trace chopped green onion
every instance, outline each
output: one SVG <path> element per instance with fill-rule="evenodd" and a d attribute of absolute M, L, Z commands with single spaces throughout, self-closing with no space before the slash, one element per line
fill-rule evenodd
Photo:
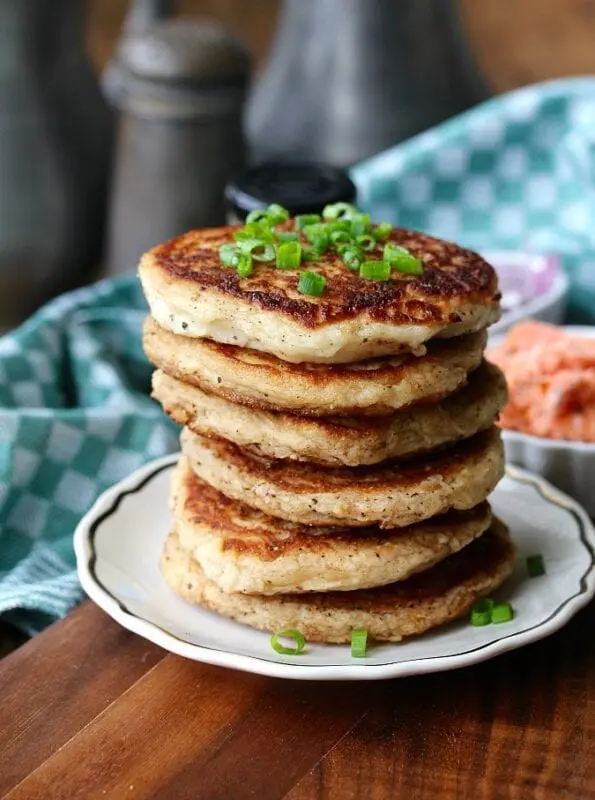
<path fill-rule="evenodd" d="M 280 244 L 277 250 L 276 261 L 277 268 L 282 269 L 293 269 L 298 268 L 301 262 L 302 250 L 300 243 L 296 241 L 292 241 Z"/>
<path fill-rule="evenodd" d="M 314 247 L 302 247 L 302 261 L 317 261 L 321 259 L 323 252 Z"/>
<path fill-rule="evenodd" d="M 275 260 L 275 249 L 273 245 L 266 243 L 261 240 L 252 238 L 241 241 L 240 240 L 239 247 L 242 253 L 250 255 L 254 260 L 265 262 Z"/>
<path fill-rule="evenodd" d="M 372 235 L 379 241 L 383 241 L 389 236 L 393 229 L 393 225 L 389 223 L 379 223 L 372 231 Z"/>
<path fill-rule="evenodd" d="M 505 603 L 496 603 L 491 610 L 491 619 L 492 623 L 496 624 L 511 621 L 514 616 L 514 612 L 510 603 L 505 602 Z"/>
<path fill-rule="evenodd" d="M 470 618 L 471 625 L 478 627 L 485 626 L 491 624 L 491 611 L 478 611 L 472 610 Z"/>
<path fill-rule="evenodd" d="M 488 598 L 483 598 L 475 603 L 471 610 L 470 621 L 473 626 L 480 627 L 488 625 L 492 623 L 491 612 L 494 605 L 494 601 Z"/>
<path fill-rule="evenodd" d="M 333 230 L 330 234 L 330 240 L 332 244 L 336 245 L 347 244 L 352 243 L 353 240 L 351 235 L 348 231 L 342 230 Z"/>
<path fill-rule="evenodd" d="M 301 229 L 314 224 L 320 223 L 321 219 L 320 214 L 306 214 L 302 215 L 295 216 L 295 224 L 296 228 Z"/>
<path fill-rule="evenodd" d="M 228 267 L 234 268 L 238 267 L 240 251 L 238 245 L 230 243 L 225 243 L 220 246 L 219 251 L 219 256 L 222 264 Z"/>
<path fill-rule="evenodd" d="M 250 239 L 257 239 L 270 244 L 274 244 L 274 239 L 273 234 L 268 224 L 256 222 L 245 226 L 240 230 L 235 232 L 233 236 L 236 241 L 244 241 Z"/>
<path fill-rule="evenodd" d="M 287 629 L 276 632 L 271 636 L 270 643 L 273 650 L 282 655 L 297 655 L 303 651 L 306 643 L 304 636 L 296 629 Z M 293 640 L 295 647 L 286 647 L 278 641 L 282 637 Z"/>
<path fill-rule="evenodd" d="M 487 611 L 491 612 L 495 604 L 491 598 L 481 598 L 472 606 L 472 611 L 483 612 Z"/>
<path fill-rule="evenodd" d="M 343 202 L 338 202 L 338 203 L 327 205 L 323 210 L 322 215 L 325 220 L 330 220 L 349 219 L 355 213 L 357 213 L 357 209 L 351 204 Z"/>
<path fill-rule="evenodd" d="M 289 212 L 285 208 L 278 204 L 275 203 L 268 206 L 266 210 L 267 218 L 269 222 L 272 226 L 285 222 L 289 219 Z"/>
<path fill-rule="evenodd" d="M 369 260 L 362 263 L 359 271 L 360 277 L 377 281 L 386 281 L 389 279 L 391 270 L 390 264 L 384 261 L 378 260 Z"/>
<path fill-rule="evenodd" d="M 357 237 L 357 243 L 363 250 L 368 251 L 374 250 L 376 246 L 376 241 L 373 236 L 368 234 L 364 234 Z"/>
<path fill-rule="evenodd" d="M 366 213 L 357 213 L 352 216 L 351 219 L 350 231 L 354 237 L 362 236 L 368 233 L 370 226 L 370 215 Z"/>
<path fill-rule="evenodd" d="M 302 231 L 307 240 L 319 251 L 324 252 L 329 246 L 329 231 L 327 227 L 324 223 L 316 223 L 318 224 L 309 225 L 303 228 Z"/>
<path fill-rule="evenodd" d="M 423 274 L 423 266 L 421 260 L 411 254 L 409 250 L 393 243 L 386 243 L 384 249 L 384 258 L 393 268 L 402 273 L 419 275 Z"/>
<path fill-rule="evenodd" d="M 354 272 L 359 272 L 359 270 L 363 260 L 362 255 L 360 250 L 356 248 L 347 246 L 340 253 L 342 259 L 348 268 L 349 269 Z"/>
<path fill-rule="evenodd" d="M 367 640 L 367 631 L 363 629 L 357 629 L 352 632 L 351 643 L 351 656 L 354 658 L 362 658 L 366 656 Z"/>
<path fill-rule="evenodd" d="M 532 578 L 544 575 L 546 572 L 543 556 L 540 554 L 527 556 L 526 561 L 528 576 Z"/>
<path fill-rule="evenodd" d="M 246 218 L 246 224 L 250 225 L 254 223 L 259 223 L 268 220 L 268 213 L 266 209 L 256 209 L 251 211 Z"/>
<path fill-rule="evenodd" d="M 240 253 L 239 260 L 237 266 L 237 272 L 239 276 L 243 278 L 248 277 L 252 273 L 253 269 L 253 265 L 252 256 L 248 253 Z"/>
<path fill-rule="evenodd" d="M 305 271 L 300 274 L 300 276 L 297 287 L 298 292 L 306 295 L 317 296 L 321 296 L 324 292 L 326 284 L 326 280 L 324 276 L 318 274 L 310 271 Z"/>
<path fill-rule="evenodd" d="M 278 241 L 282 243 L 285 242 L 298 241 L 298 234 L 293 231 L 288 231 L 286 232 L 279 232 L 276 234 Z"/>
<path fill-rule="evenodd" d="M 350 232 L 351 228 L 351 224 L 349 220 L 345 219 L 346 220 L 337 220 L 329 221 L 325 223 L 328 227 L 331 232 L 340 230 Z"/>

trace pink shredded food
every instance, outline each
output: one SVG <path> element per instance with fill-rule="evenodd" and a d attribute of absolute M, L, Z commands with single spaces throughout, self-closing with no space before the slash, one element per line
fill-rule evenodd
<path fill-rule="evenodd" d="M 504 371 L 509 387 L 509 402 L 501 414 L 500 423 L 502 427 L 541 437 L 595 443 L 595 339 L 572 335 L 553 325 L 531 321 L 515 326 L 498 346 L 491 348 L 487 357 Z"/>

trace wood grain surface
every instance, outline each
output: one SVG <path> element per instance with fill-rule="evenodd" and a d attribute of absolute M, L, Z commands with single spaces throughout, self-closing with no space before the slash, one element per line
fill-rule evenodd
<path fill-rule="evenodd" d="M 485 663 L 458 671 L 390 681 L 329 683 L 284 681 L 203 665 L 173 656 L 125 631 L 89 602 L 0 663 L 0 797 L 16 800 L 80 800 L 136 798 L 199 800 L 386 800 L 531 800 L 591 800 L 595 795 L 595 604 L 583 611 L 564 630 L 543 641 Z"/>
<path fill-rule="evenodd" d="M 463 25 L 472 51 L 486 76 L 496 91 L 503 91 L 537 81 L 565 75 L 595 73 L 595 0 L 459 0 Z M 254 53 L 257 65 L 263 63 L 275 26 L 280 0 L 178 0 L 177 7 L 181 14 L 213 17 L 244 38 Z M 92 0 L 88 27 L 90 50 L 99 69 L 111 55 L 127 5 L 127 0 Z"/>

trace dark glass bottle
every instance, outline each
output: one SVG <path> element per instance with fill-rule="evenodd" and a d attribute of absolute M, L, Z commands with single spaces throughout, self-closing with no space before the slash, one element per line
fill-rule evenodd
<path fill-rule="evenodd" d="M 265 208 L 272 203 L 278 203 L 287 209 L 293 215 L 307 213 L 320 213 L 326 204 L 338 202 L 356 203 L 356 187 L 344 170 L 334 167 L 312 164 L 268 163 L 250 168 L 227 185 L 225 194 L 229 222 L 242 222 L 252 210 Z"/>

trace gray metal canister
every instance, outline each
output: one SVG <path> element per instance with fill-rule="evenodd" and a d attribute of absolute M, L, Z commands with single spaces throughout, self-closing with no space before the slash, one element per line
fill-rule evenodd
<path fill-rule="evenodd" d="M 242 114 L 250 70 L 250 58 L 244 44 L 213 22 L 177 19 L 159 22 L 144 34 L 128 38 L 122 46 L 117 65 L 119 89 L 114 99 L 121 111 L 112 186 L 107 253 L 107 272 L 113 274 L 134 268 L 141 254 L 147 249 L 188 229 L 223 224 L 225 220 L 224 186 L 245 165 L 245 147 L 242 129 Z"/>

